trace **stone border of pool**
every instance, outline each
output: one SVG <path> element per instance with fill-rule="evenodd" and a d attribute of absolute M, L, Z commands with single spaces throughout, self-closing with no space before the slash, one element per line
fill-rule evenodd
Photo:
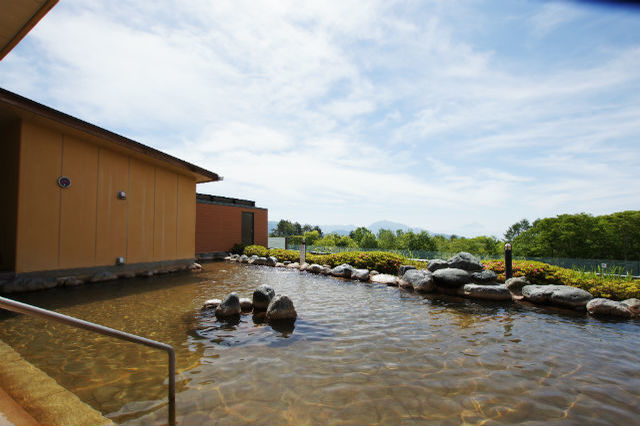
<path fill-rule="evenodd" d="M 485 269 L 480 261 L 469 253 L 461 252 L 447 260 L 435 259 L 428 262 L 427 269 L 417 269 L 409 264 L 400 267 L 398 276 L 383 274 L 365 269 L 357 269 L 347 263 L 332 268 L 328 265 L 323 265 L 293 262 L 279 262 L 276 257 L 242 256 L 236 254 L 225 257 L 225 261 L 254 265 L 260 265 L 285 268 L 364 282 L 371 282 L 393 286 L 418 293 L 441 293 L 473 299 L 514 302 L 527 302 L 537 305 L 553 306 L 588 313 L 589 315 L 614 317 L 623 319 L 640 318 L 640 299 L 630 299 L 618 301 L 601 298 L 595 298 L 587 291 L 571 286 L 531 283 L 524 277 L 511 278 L 504 283 L 499 283 L 494 272 Z"/>
<path fill-rule="evenodd" d="M 20 354 L 4 342 L 0 340 L 0 358 L 4 362 L 0 364 L 0 382 L 4 391 L 21 407 L 40 424 L 50 426 L 61 426 L 72 425 L 76 426 L 115 425 L 112 421 L 104 417 L 101 413 L 82 401 L 74 394 L 61 386 L 51 377 L 25 360 Z"/>

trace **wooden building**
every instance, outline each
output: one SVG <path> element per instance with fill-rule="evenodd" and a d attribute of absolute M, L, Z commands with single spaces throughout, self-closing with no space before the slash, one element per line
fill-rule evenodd
<path fill-rule="evenodd" d="M 85 273 L 106 269 L 113 272 L 134 271 L 187 264 L 195 259 L 196 183 L 221 180 L 217 174 L 0 88 L 0 167 L 2 208 L 0 212 L 0 271 L 17 274 L 54 271 L 54 275 Z"/>

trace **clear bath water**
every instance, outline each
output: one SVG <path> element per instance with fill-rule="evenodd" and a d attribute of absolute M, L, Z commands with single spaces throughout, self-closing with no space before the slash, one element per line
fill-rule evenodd
<path fill-rule="evenodd" d="M 352 282 L 290 270 L 212 262 L 199 274 L 168 275 L 19 295 L 12 298 L 174 345 L 177 353 L 177 420 L 180 425 L 287 424 L 491 424 L 530 422 L 542 424 L 636 424 L 640 410 L 640 321 L 607 321 L 572 312 L 524 305 L 474 301 L 441 295 L 422 296 L 392 287 Z M 167 423 L 167 359 L 162 352 L 38 319 L 2 312 L 0 316 L 0 338 L 61 384 L 118 424 L 133 425 Z M 225 323 L 199 310 L 205 299 L 225 297 L 232 290 L 247 298 L 259 284 L 266 284 L 291 297 L 299 314 L 294 328 L 272 327 L 249 314 L 234 323 Z"/>

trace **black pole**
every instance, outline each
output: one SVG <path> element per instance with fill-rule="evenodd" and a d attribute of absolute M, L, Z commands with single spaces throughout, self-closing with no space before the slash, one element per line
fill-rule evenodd
<path fill-rule="evenodd" d="M 513 273 L 512 272 L 512 248 L 511 244 L 507 243 L 506 245 L 505 243 L 505 279 L 513 278 L 512 277 Z"/>

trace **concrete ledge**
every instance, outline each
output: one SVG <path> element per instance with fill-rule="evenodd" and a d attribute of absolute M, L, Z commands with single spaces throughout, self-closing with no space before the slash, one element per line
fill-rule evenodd
<path fill-rule="evenodd" d="M 25 360 L 8 345 L 0 340 L 0 357 L 3 361 L 0 365 L 0 382 L 5 392 L 19 405 L 40 424 L 54 426 L 74 425 L 79 426 L 104 425 L 113 425 L 112 421 L 106 418 L 99 412 L 80 400 L 78 397 L 61 386 L 52 378 Z"/>
<path fill-rule="evenodd" d="M 90 282 L 98 282 L 140 276 L 149 277 L 154 275 L 188 270 L 194 262 L 193 258 L 151 262 L 137 263 L 118 265 L 110 265 L 84 268 L 64 269 L 21 273 L 10 275 L 6 274 L 0 281 L 0 294 L 34 291 L 63 286 L 75 286 Z"/>

